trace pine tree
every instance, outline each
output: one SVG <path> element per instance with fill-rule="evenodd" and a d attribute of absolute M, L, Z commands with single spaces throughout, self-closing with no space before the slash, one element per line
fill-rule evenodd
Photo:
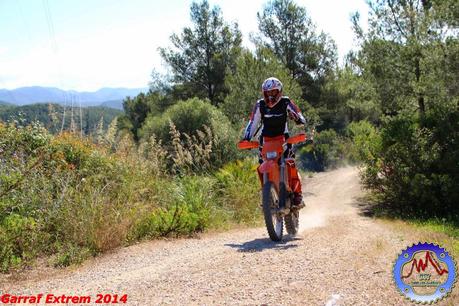
<path fill-rule="evenodd" d="M 187 92 L 187 98 L 195 96 L 202 98 L 208 98 L 215 106 L 222 101 L 226 92 L 224 81 L 227 71 L 234 71 L 234 66 L 235 60 L 240 51 L 240 46 L 242 39 L 241 34 L 236 24 L 232 26 L 227 25 L 223 19 L 221 10 L 216 6 L 211 9 L 207 0 L 205 0 L 200 3 L 193 2 L 191 6 L 191 20 L 194 26 L 184 28 L 180 36 L 176 34 L 171 35 L 171 42 L 175 48 L 160 48 L 160 54 L 172 70 L 175 83 L 181 85 L 176 88 Z"/>
<path fill-rule="evenodd" d="M 336 65 L 336 47 L 332 39 L 324 33 L 317 34 L 315 27 L 305 8 L 297 5 L 293 0 L 274 0 L 267 3 L 261 12 L 257 13 L 258 24 L 261 35 L 255 38 L 257 45 L 262 45 L 271 50 L 282 62 L 289 70 L 291 75 L 301 86 L 303 93 L 302 97 L 313 105 L 317 105 L 320 99 L 321 87 L 324 83 L 327 75 L 332 72 Z"/>

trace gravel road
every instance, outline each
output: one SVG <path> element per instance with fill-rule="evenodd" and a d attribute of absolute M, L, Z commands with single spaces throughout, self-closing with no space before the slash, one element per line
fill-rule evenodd
<path fill-rule="evenodd" d="M 26 279 L 18 280 L 2 277 L 0 285 L 0 291 L 25 295 L 44 293 L 91 296 L 93 301 L 98 293 L 128 294 L 128 305 L 357 305 L 410 305 L 407 301 L 399 295 L 393 282 L 391 272 L 395 258 L 401 250 L 418 241 L 413 234 L 396 231 L 377 221 L 361 215 L 358 203 L 362 193 L 358 180 L 358 171 L 354 168 L 348 167 L 329 172 L 317 174 L 312 178 L 304 178 L 303 188 L 307 205 L 300 216 L 301 230 L 298 237 L 289 239 L 282 243 L 274 243 L 270 241 L 264 228 L 234 230 L 224 233 L 204 234 L 198 238 L 147 242 L 120 249 L 86 262 L 83 266 L 61 270 L 52 269 L 37 276 L 32 273 Z M 439 304 L 445 305 L 459 305 L 459 297 L 455 288 L 452 295 Z"/>

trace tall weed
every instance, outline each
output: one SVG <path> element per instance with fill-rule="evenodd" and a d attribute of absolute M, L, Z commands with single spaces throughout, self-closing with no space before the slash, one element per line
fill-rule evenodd
<path fill-rule="evenodd" d="M 128 134 L 116 136 L 117 144 L 94 144 L 88 139 L 69 133 L 52 136 L 39 125 L 21 127 L 14 124 L 0 125 L 0 271 L 27 266 L 39 255 L 50 255 L 54 266 L 64 266 L 80 262 L 88 257 L 139 239 L 167 236 L 192 235 L 210 228 L 221 228 L 233 223 L 256 223 L 259 215 L 257 210 L 259 185 L 253 160 L 229 163 L 215 174 L 208 168 L 210 145 L 214 138 L 209 129 L 192 136 L 182 135 L 176 131 L 176 138 L 185 139 L 185 143 L 176 141 L 173 149 L 169 152 L 156 137 L 144 138 L 138 146 Z M 173 174 L 167 166 L 172 161 Z M 194 172 L 204 173 L 195 176 Z"/>
<path fill-rule="evenodd" d="M 229 163 L 220 169 L 215 175 L 217 182 L 219 199 L 223 208 L 231 214 L 231 218 L 239 223 L 258 224 L 260 220 L 261 213 L 260 208 L 260 184 L 256 169 L 258 164 L 255 158 L 248 158 Z"/>

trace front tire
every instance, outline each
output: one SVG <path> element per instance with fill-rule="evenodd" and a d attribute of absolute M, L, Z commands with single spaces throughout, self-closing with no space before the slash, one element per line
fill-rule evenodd
<path fill-rule="evenodd" d="M 262 202 L 263 206 L 263 210 L 266 227 L 270 238 L 274 241 L 281 241 L 283 233 L 283 220 L 282 216 L 279 216 L 276 211 L 279 207 L 279 196 L 272 182 L 266 182 L 263 187 Z"/>

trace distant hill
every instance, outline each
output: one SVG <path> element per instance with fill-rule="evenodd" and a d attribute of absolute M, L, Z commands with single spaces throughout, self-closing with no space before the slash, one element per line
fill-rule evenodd
<path fill-rule="evenodd" d="M 123 110 L 123 100 L 113 100 L 111 101 L 106 101 L 100 104 L 99 106 L 103 107 L 107 107 L 116 109 Z"/>
<path fill-rule="evenodd" d="M 8 105 L 0 105 L 0 121 L 6 122 L 12 120 L 19 120 L 25 124 L 28 124 L 34 121 L 40 121 L 50 132 L 55 133 L 60 130 L 64 121 L 64 129 L 69 130 L 71 125 L 72 117 L 76 131 L 81 131 L 86 135 L 94 133 L 102 117 L 104 129 L 106 129 L 112 120 L 116 117 L 124 113 L 119 110 L 111 108 L 97 106 L 87 107 L 82 107 L 80 117 L 80 108 L 76 107 L 72 110 L 69 106 L 65 110 L 65 121 L 63 119 L 64 115 L 64 107 L 58 104 L 42 103 L 34 104 L 20 106 Z"/>
<path fill-rule="evenodd" d="M 7 109 L 14 107 L 14 105 L 10 103 L 2 101 L 0 101 L 0 112 L 1 112 Z"/>
<path fill-rule="evenodd" d="M 24 105 L 36 103 L 57 103 L 63 105 L 71 105 L 73 101 L 74 105 L 91 106 L 98 106 L 105 103 L 113 108 L 122 109 L 122 102 L 120 102 L 128 96 L 132 97 L 136 96 L 141 92 L 147 92 L 148 88 L 102 88 L 94 92 L 80 92 L 72 90 L 67 91 L 52 87 L 47 87 L 33 86 L 31 87 L 23 87 L 11 90 L 4 89 L 0 89 L 0 101 L 4 101 L 16 105 Z"/>

